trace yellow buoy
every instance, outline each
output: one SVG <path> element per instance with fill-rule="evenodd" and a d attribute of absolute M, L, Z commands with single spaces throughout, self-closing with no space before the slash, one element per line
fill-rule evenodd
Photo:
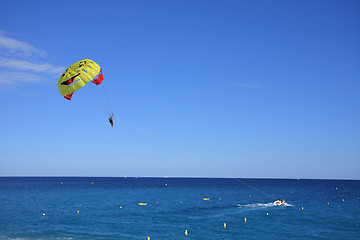
<path fill-rule="evenodd" d="M 331 203 L 327 202 L 327 206 L 328 205 Z"/>
<path fill-rule="evenodd" d="M 221 200 L 221 198 L 218 199 Z"/>
<path fill-rule="evenodd" d="M 138 203 L 138 205 L 142 206 L 146 206 L 148 204 L 146 203 Z"/>
<path fill-rule="evenodd" d="M 267 213 L 266 215 L 268 216 L 270 214 Z"/>
<path fill-rule="evenodd" d="M 77 213 L 79 213 L 79 210 L 77 210 Z"/>
<path fill-rule="evenodd" d="M 211 198 L 203 198 L 204 201 L 206 201 L 210 199 Z"/>
<path fill-rule="evenodd" d="M 122 206 L 118 207 L 121 208 L 122 208 Z"/>
<path fill-rule="evenodd" d="M 164 185 L 167 186 L 167 184 Z"/>
<path fill-rule="evenodd" d="M 246 216 L 244 219 L 244 222 L 247 222 Z"/>
<path fill-rule="evenodd" d="M 344 202 L 344 199 L 341 200 Z"/>
<path fill-rule="evenodd" d="M 44 216 L 45 216 L 45 213 L 41 214 Z"/>
<path fill-rule="evenodd" d="M 150 240 L 150 237 L 148 235 L 147 240 Z"/>
<path fill-rule="evenodd" d="M 304 210 L 303 206 L 301 209 Z"/>
<path fill-rule="evenodd" d="M 225 229 L 226 227 L 226 223 L 225 222 L 223 226 L 224 226 Z"/>
<path fill-rule="evenodd" d="M 179 202 L 182 203 L 182 201 Z"/>
<path fill-rule="evenodd" d="M 251 197 L 251 195 L 248 196 Z"/>
<path fill-rule="evenodd" d="M 187 237 L 188 235 L 188 233 L 186 229 L 184 233 Z"/>

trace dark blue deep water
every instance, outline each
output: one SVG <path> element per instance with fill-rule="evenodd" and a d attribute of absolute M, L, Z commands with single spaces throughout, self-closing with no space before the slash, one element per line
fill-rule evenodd
<path fill-rule="evenodd" d="M 222 240 L 227 239 L 360 239 L 360 181 L 320 180 L 235 179 L 181 178 L 92 178 L 52 177 L 0 177 L 0 239 L 45 239 L 134 239 L 145 240 L 186 239 Z M 273 206 L 272 201 L 283 197 L 288 203 L 284 206 Z M 138 203 L 148 203 L 144 206 L 139 206 Z"/>

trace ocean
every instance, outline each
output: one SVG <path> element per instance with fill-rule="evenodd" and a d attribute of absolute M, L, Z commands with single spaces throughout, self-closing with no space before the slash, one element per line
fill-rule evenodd
<path fill-rule="evenodd" d="M 47 239 L 67 240 L 72 239 L 102 240 L 107 239 L 141 240 L 196 239 L 203 240 L 255 239 L 360 239 L 360 181 L 344 180 L 265 179 L 183 178 L 132 178 L 54 177 L 0 177 L 0 240 Z M 273 201 L 284 198 L 287 204 L 280 206 L 274 206 Z"/>

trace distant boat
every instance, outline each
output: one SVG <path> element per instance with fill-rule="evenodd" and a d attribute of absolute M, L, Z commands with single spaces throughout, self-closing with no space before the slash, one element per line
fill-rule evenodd
<path fill-rule="evenodd" d="M 283 199 L 279 199 L 281 200 L 276 200 L 273 204 L 276 206 L 280 206 L 285 204 L 285 200 Z"/>

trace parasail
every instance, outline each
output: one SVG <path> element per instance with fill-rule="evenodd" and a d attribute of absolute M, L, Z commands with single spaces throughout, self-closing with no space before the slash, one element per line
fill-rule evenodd
<path fill-rule="evenodd" d="M 80 89 L 90 82 L 91 82 L 97 85 L 101 84 L 103 77 L 102 71 L 99 65 L 95 62 L 89 59 L 85 59 L 75 63 L 68 67 L 64 73 L 63 73 L 58 81 L 58 87 L 60 92 L 66 99 L 70 100 L 74 92 Z"/>

